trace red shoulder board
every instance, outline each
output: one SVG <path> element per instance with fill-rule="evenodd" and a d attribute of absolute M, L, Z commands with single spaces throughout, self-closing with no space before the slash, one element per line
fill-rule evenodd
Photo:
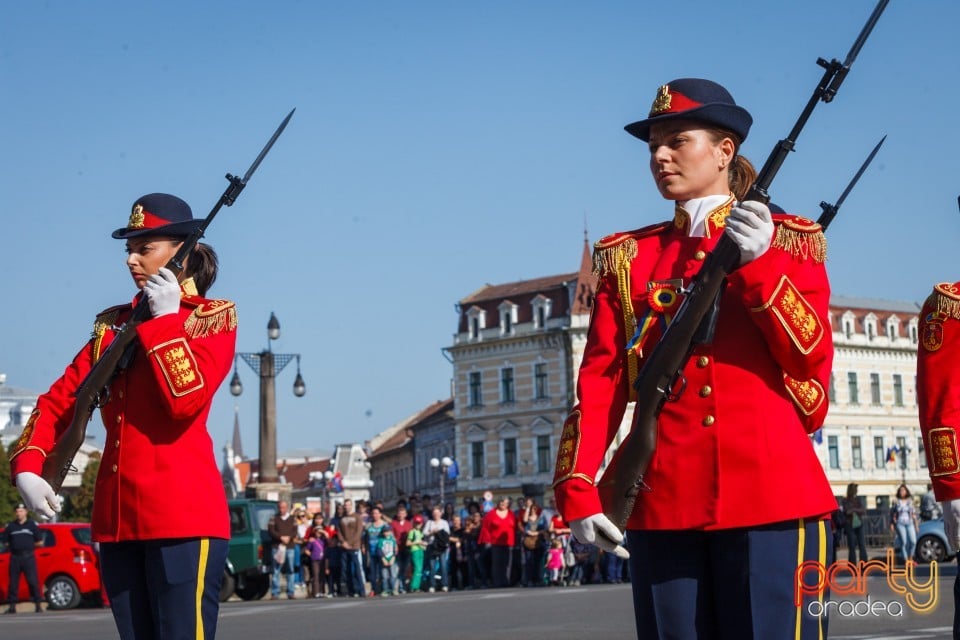
<path fill-rule="evenodd" d="M 594 248 L 596 250 L 609 248 L 617 245 L 631 238 L 638 239 L 656 234 L 668 228 L 672 225 L 672 221 L 665 221 L 630 231 L 620 232 L 610 234 L 602 238 L 595 243 Z"/>
<path fill-rule="evenodd" d="M 602 238 L 595 243 L 593 257 L 593 271 L 595 275 L 602 276 L 615 272 L 619 269 L 627 266 L 637 254 L 637 240 L 655 235 L 671 227 L 673 221 L 667 221 L 644 227 L 636 230 L 611 234 Z"/>
<path fill-rule="evenodd" d="M 193 311 L 184 322 L 184 328 L 188 336 L 195 338 L 205 337 L 226 331 L 236 330 L 237 324 L 237 318 L 235 304 L 228 300 L 210 300 L 200 296 L 184 295 L 181 300 L 183 304 L 194 307 Z"/>
<path fill-rule="evenodd" d="M 776 226 L 776 230 L 772 246 L 783 250 L 802 260 L 810 259 L 822 264 L 826 259 L 826 239 L 824 235 L 822 226 L 816 222 L 800 216 L 776 213 L 771 215 Z"/>

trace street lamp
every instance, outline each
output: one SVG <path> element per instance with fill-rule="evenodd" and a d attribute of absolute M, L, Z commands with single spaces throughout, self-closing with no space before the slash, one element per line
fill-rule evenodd
<path fill-rule="evenodd" d="M 440 469 L 440 502 L 441 510 L 443 510 L 445 503 L 444 491 L 445 489 L 445 478 L 448 468 L 453 465 L 453 461 L 449 456 L 445 456 L 441 459 L 434 457 L 429 460 L 431 467 Z"/>
<path fill-rule="evenodd" d="M 237 357 L 243 359 L 260 378 L 259 421 L 259 483 L 276 483 L 278 479 L 276 468 L 276 423 L 275 378 L 294 358 L 297 362 L 297 373 L 293 387 L 294 396 L 301 397 L 306 393 L 305 384 L 300 371 L 300 354 L 274 354 L 270 348 L 270 341 L 278 339 L 280 335 L 280 324 L 272 311 L 267 325 L 268 345 L 266 349 L 258 353 L 240 352 L 236 353 L 234 373 L 230 383 L 230 392 L 235 396 L 241 395 L 243 388 L 237 369 Z"/>
<path fill-rule="evenodd" d="M 321 512 L 328 518 L 334 514 L 334 510 L 331 508 L 329 495 L 331 484 L 334 475 L 329 469 L 323 472 L 309 472 L 309 479 L 314 483 L 321 481 L 322 498 L 321 507 Z"/>

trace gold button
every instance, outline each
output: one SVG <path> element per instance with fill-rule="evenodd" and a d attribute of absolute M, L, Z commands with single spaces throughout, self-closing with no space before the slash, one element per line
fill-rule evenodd
<path fill-rule="evenodd" d="M 117 472 L 118 471 L 118 467 L 115 463 L 112 467 L 112 471 L 115 472 Z"/>
<path fill-rule="evenodd" d="M 709 358 L 706 356 L 700 356 L 697 361 L 697 366 L 698 368 L 702 368 L 706 367 L 709 363 Z"/>
<path fill-rule="evenodd" d="M 115 442 L 115 447 L 119 448 L 120 446 L 120 441 L 118 438 Z"/>
<path fill-rule="evenodd" d="M 116 418 L 116 423 L 120 424 L 122 420 L 121 416 L 118 415 Z"/>
<path fill-rule="evenodd" d="M 699 391 L 699 395 L 704 398 L 710 396 L 712 392 L 712 388 L 708 385 L 704 385 Z"/>
<path fill-rule="evenodd" d="M 706 252 L 702 250 L 698 250 L 694 255 L 695 260 L 702 261 L 704 260 L 706 256 Z"/>
<path fill-rule="evenodd" d="M 715 419 L 712 415 L 708 415 L 702 420 L 702 424 L 705 426 L 710 426 L 714 424 L 715 423 Z"/>

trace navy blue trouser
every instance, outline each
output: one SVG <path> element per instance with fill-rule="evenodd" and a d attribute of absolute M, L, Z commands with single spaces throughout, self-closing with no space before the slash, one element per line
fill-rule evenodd
<path fill-rule="evenodd" d="M 827 601 L 829 593 L 805 595 L 800 607 L 795 604 L 795 576 L 802 561 L 816 561 L 827 567 L 833 560 L 828 521 L 793 520 L 757 527 L 710 531 L 689 530 L 675 531 L 628 531 L 627 535 L 638 640 L 819 640 L 826 637 L 827 618 L 809 613 L 821 610 L 816 601 Z"/>
<path fill-rule="evenodd" d="M 102 577 L 121 640 L 169 640 L 174 639 L 211 640 L 215 637 L 221 584 L 228 550 L 228 540 L 209 538 L 178 539 L 100 543 Z"/>
<path fill-rule="evenodd" d="M 10 553 L 9 559 L 8 604 L 14 605 L 18 602 L 19 576 L 23 575 L 28 586 L 30 595 L 34 602 L 38 605 L 42 602 L 42 594 L 38 582 L 37 565 L 33 550 L 25 553 L 15 552 Z"/>

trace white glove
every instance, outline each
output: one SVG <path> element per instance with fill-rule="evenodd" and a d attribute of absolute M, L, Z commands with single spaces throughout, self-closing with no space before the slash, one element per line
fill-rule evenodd
<path fill-rule="evenodd" d="M 52 519 L 57 511 L 61 511 L 61 498 L 57 496 L 49 483 L 37 474 L 29 472 L 22 472 L 16 475 L 16 485 L 28 509 L 36 513 L 45 519 Z"/>
<path fill-rule="evenodd" d="M 757 201 L 745 201 L 732 208 L 726 220 L 726 232 L 739 248 L 741 255 L 740 266 L 759 258 L 768 250 L 772 241 L 774 230 L 774 224 L 768 207 L 764 204 Z"/>
<path fill-rule="evenodd" d="M 629 552 L 622 546 L 623 535 L 612 521 L 604 513 L 599 513 L 584 518 L 572 520 L 569 524 L 570 529 L 576 539 L 583 543 L 594 544 L 606 551 L 611 552 L 623 559 L 629 558 Z"/>
<path fill-rule="evenodd" d="M 154 318 L 178 312 L 180 307 L 181 289 L 176 277 L 168 268 L 161 267 L 158 274 L 151 275 L 144 285 L 143 290 L 148 302 L 151 313 Z"/>
<path fill-rule="evenodd" d="M 960 499 L 941 502 L 943 517 L 945 534 L 953 552 L 960 552 Z"/>

